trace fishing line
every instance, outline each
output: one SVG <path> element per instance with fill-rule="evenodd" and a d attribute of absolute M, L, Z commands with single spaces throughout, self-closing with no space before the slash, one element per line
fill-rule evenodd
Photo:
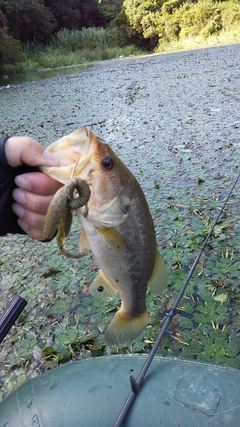
<path fill-rule="evenodd" d="M 144 363 L 138 376 L 135 382 L 135 387 L 139 389 L 143 379 L 146 374 L 148 369 L 159 346 L 170 323 L 175 314 L 177 308 L 189 282 L 192 276 L 201 257 L 203 252 L 214 229 L 221 216 L 240 177 L 240 172 L 232 186 L 230 191 L 228 195 L 207 236 L 192 266 L 188 274 L 176 299 L 171 309 L 167 315 L 167 317 L 159 334 L 156 341 Z M 122 424 L 137 394 L 135 390 L 132 389 L 129 394 L 124 404 L 114 425 L 114 427 L 120 427 Z"/>

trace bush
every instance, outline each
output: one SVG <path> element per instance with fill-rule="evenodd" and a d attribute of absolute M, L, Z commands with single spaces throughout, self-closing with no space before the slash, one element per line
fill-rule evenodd
<path fill-rule="evenodd" d="M 234 1 L 234 0 L 230 2 L 226 2 L 229 4 L 223 4 L 222 13 L 222 21 L 223 27 L 225 30 L 229 30 L 229 28 L 234 27 L 240 26 L 240 5 L 238 1 L 239 0 Z"/>
<path fill-rule="evenodd" d="M 19 62 L 26 60 L 26 56 L 23 51 L 21 45 L 20 41 L 16 40 L 11 36 L 4 34 L 0 39 L 0 63 L 1 65 L 6 64 L 15 64 Z"/>
<path fill-rule="evenodd" d="M 76 51 L 82 49 L 93 49 L 107 45 L 107 31 L 102 28 L 88 27 L 90 28 L 84 28 L 81 30 L 72 30 L 64 29 L 56 34 L 55 42 L 57 46 L 73 51 Z"/>
<path fill-rule="evenodd" d="M 13 75 L 18 75 L 22 74 L 31 73 L 35 72 L 39 70 L 39 64 L 35 61 L 28 59 L 27 60 L 16 64 L 5 64 L 3 68 L 4 74 L 7 74 L 8 76 Z"/>
<path fill-rule="evenodd" d="M 20 42 L 12 37 L 8 35 L 7 30 L 6 23 L 6 19 L 1 10 L 0 11 L 0 73 L 2 74 L 4 71 L 4 65 L 8 63 L 11 64 L 16 64 L 16 63 L 24 61 L 26 59 L 26 55 L 23 52 Z"/>
<path fill-rule="evenodd" d="M 43 68 L 55 68 L 74 65 L 82 63 L 81 57 L 80 53 L 76 52 L 68 51 L 67 50 L 51 46 L 47 46 L 41 53 L 38 54 L 36 58 L 39 65 Z"/>
<path fill-rule="evenodd" d="M 211 17 L 205 25 L 202 31 L 202 35 L 205 37 L 208 37 L 213 34 L 217 34 L 221 31 L 223 27 L 222 22 L 221 12 L 219 9 L 215 9 L 212 16 Z"/>
<path fill-rule="evenodd" d="M 216 2 L 213 0 L 200 0 L 197 2 L 188 2 L 181 0 L 169 0 L 162 6 L 161 17 L 159 20 L 158 30 L 159 44 L 169 42 L 185 39 L 189 37 L 200 37 L 207 38 L 213 35 L 217 35 L 223 30 L 229 30 L 230 26 L 236 25 L 240 25 L 240 6 L 236 0 L 220 2 Z"/>
<path fill-rule="evenodd" d="M 144 39 L 142 35 L 138 33 L 130 25 L 123 8 L 122 8 L 115 18 L 111 21 L 107 30 L 108 40 L 108 46 L 115 47 L 121 47 L 130 45 L 134 45 L 138 47 L 144 48 L 144 47 L 148 46 L 149 42 Z"/>
<path fill-rule="evenodd" d="M 81 48 L 82 46 L 82 36 L 81 31 L 77 30 L 73 30 L 63 29 L 57 33 L 55 39 L 55 44 L 59 47 L 61 47 L 68 50 L 75 51 Z"/>
<path fill-rule="evenodd" d="M 169 0 L 165 2 L 164 3 L 162 7 L 162 14 L 170 14 L 170 15 L 174 13 L 177 8 L 178 10 L 180 6 L 185 3 L 185 0 Z"/>
<path fill-rule="evenodd" d="M 103 47 L 107 45 L 107 33 L 106 29 L 100 28 L 91 27 L 87 28 L 83 28 L 81 31 L 82 35 L 82 47 L 86 49 L 93 49 Z"/>

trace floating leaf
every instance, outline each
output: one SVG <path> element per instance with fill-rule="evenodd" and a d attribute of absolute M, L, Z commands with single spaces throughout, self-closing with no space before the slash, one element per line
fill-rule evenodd
<path fill-rule="evenodd" d="M 213 297 L 215 301 L 221 302 L 221 304 L 222 304 L 228 300 L 228 298 L 227 294 L 221 294 L 217 295 Z"/>

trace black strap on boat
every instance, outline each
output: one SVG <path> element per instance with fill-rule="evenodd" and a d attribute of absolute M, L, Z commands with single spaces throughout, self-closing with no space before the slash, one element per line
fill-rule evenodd
<path fill-rule="evenodd" d="M 139 390 L 141 384 L 143 379 L 146 374 L 148 369 L 159 346 L 170 323 L 174 315 L 187 286 L 194 272 L 202 254 L 214 229 L 221 216 L 232 193 L 240 177 L 240 173 L 239 173 L 226 199 L 205 240 L 191 268 L 173 305 L 171 309 L 167 315 L 167 317 L 159 334 L 156 341 L 143 365 L 137 379 L 134 379 L 134 389 L 132 385 L 131 375 L 130 378 L 131 391 L 129 394 L 124 404 L 114 425 L 114 427 L 120 427 L 122 424 L 137 394 L 135 390 Z"/>

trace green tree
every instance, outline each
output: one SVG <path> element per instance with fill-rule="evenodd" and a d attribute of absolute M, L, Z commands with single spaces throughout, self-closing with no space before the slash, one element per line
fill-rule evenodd
<path fill-rule="evenodd" d="M 57 32 L 64 28 L 69 29 L 80 29 L 94 26 L 98 27 L 103 25 L 103 18 L 101 14 L 100 7 L 98 0 L 44 0 L 44 5 L 49 8 L 52 12 L 57 22 Z"/>
<path fill-rule="evenodd" d="M 123 5 L 125 12 L 130 24 L 134 29 L 140 33 L 146 38 L 153 37 L 157 35 L 157 25 L 161 11 L 162 5 L 164 4 L 164 0 L 134 0 L 136 1 L 128 0 L 124 0 Z"/>
<path fill-rule="evenodd" d="M 56 20 L 56 30 L 57 32 L 64 28 L 69 29 L 80 29 L 81 15 L 79 8 L 81 2 L 77 0 L 44 0 L 44 5 L 50 9 Z"/>
<path fill-rule="evenodd" d="M 92 27 L 94 26 L 99 27 L 103 26 L 103 18 L 100 11 L 100 5 L 98 1 L 99 0 L 79 0 L 79 8 L 81 15 L 81 28 L 88 27 Z"/>
<path fill-rule="evenodd" d="M 99 3 L 99 9 L 104 20 L 104 26 L 108 25 L 108 24 L 116 18 L 118 14 L 121 10 L 122 5 L 123 1 L 113 0 L 100 0 Z"/>
<path fill-rule="evenodd" d="M 35 41 L 42 43 L 48 42 L 52 37 L 56 24 L 55 18 L 50 10 L 42 4 L 41 0 L 4 0 L 6 1 L 1 1 L 0 6 L 3 13 L 6 19 L 9 34 L 22 42 Z"/>
<path fill-rule="evenodd" d="M 26 59 L 26 58 L 22 50 L 21 45 L 19 41 L 14 39 L 13 37 L 8 35 L 7 30 L 6 23 L 6 19 L 1 10 L 0 11 L 0 74 L 2 74 L 4 68 L 4 64 L 14 64 L 18 62 L 20 62 Z"/>
<path fill-rule="evenodd" d="M 202 36 L 206 38 L 214 34 L 218 34 L 223 30 L 228 31 L 231 27 L 240 25 L 240 4 L 234 0 L 217 2 L 213 0 L 202 0 L 190 2 L 183 1 L 181 5 L 181 0 L 169 0 L 162 6 L 161 21 L 159 21 L 158 30 L 159 43 L 175 40 L 185 39 L 189 37 L 193 37 Z M 227 23 L 225 18 L 227 15 Z"/>
<path fill-rule="evenodd" d="M 111 20 L 111 21 L 108 27 L 108 40 L 110 45 L 115 46 L 120 46 L 120 47 L 132 44 L 142 48 L 148 48 L 148 44 L 141 34 L 138 33 L 135 29 L 131 27 L 129 23 L 123 8 L 122 8 L 115 18 Z"/>
<path fill-rule="evenodd" d="M 134 0 L 124 0 L 123 6 L 130 25 L 146 38 L 153 38 L 157 39 L 159 44 L 163 42 L 167 43 L 174 40 L 174 41 L 192 36 L 193 37 L 199 36 L 208 37 L 214 34 L 218 34 L 223 30 L 227 31 L 230 25 L 236 27 L 240 24 L 239 20 L 240 6 L 238 0 L 191 0 L 193 1 L 185 0 Z"/>

